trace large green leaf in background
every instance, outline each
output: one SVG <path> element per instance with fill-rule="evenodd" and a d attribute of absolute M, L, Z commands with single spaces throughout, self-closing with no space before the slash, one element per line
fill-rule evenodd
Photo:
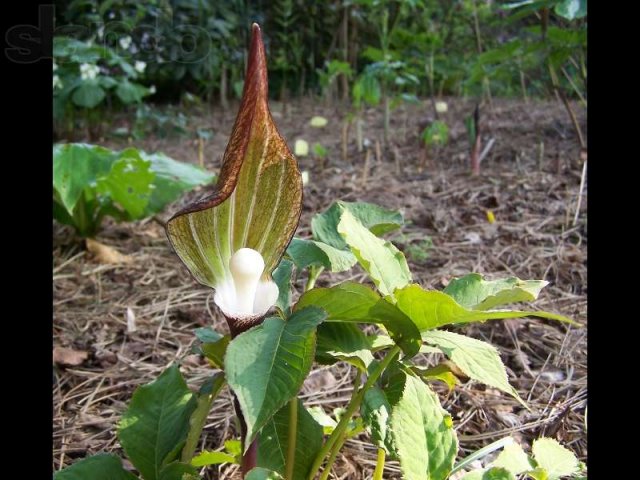
<path fill-rule="evenodd" d="M 489 469 L 481 469 L 475 470 L 464 475 L 461 480 L 516 480 L 513 474 L 504 468 L 498 467 L 493 467 Z"/>
<path fill-rule="evenodd" d="M 280 311 L 284 319 L 289 316 L 291 312 L 291 291 L 293 268 L 293 262 L 284 258 L 280 262 L 278 266 L 274 271 L 272 275 L 274 281 L 278 287 L 278 298 L 276 302 L 276 306 Z"/>
<path fill-rule="evenodd" d="M 515 389 L 509 383 L 505 367 L 496 348 L 485 342 L 452 332 L 446 331 L 433 330 L 422 333 L 424 341 L 438 348 L 471 379 L 496 388 L 511 395 L 526 406 Z"/>
<path fill-rule="evenodd" d="M 570 319 L 561 315 L 542 311 L 506 311 L 498 310 L 492 311 L 468 310 L 457 303 L 453 298 L 446 294 L 438 291 L 427 291 L 415 283 L 395 291 L 395 296 L 398 308 L 411 318 L 421 332 L 441 327 L 445 325 L 475 322 L 497 319 L 518 318 L 532 316 L 557 320 L 568 323 L 577 324 Z"/>
<path fill-rule="evenodd" d="M 455 299 L 457 303 L 466 308 L 477 310 L 487 310 L 501 305 L 518 302 L 532 301 L 536 299 L 541 291 L 549 282 L 542 280 L 522 280 L 512 277 L 490 281 L 485 280 L 478 273 L 471 273 L 463 277 L 452 280 L 443 291 Z"/>
<path fill-rule="evenodd" d="M 95 183 L 99 177 L 108 173 L 114 160 L 119 157 L 118 153 L 99 146 L 79 144 L 58 144 L 53 146 L 53 188 L 58 194 L 61 202 L 68 212 L 72 212 L 80 198 L 84 189 Z"/>
<path fill-rule="evenodd" d="M 405 480 L 443 480 L 447 478 L 452 470 L 458 447 L 457 437 L 453 427 L 453 421 L 446 411 L 442 408 L 436 394 L 421 380 L 409 375 L 405 375 L 405 382 L 401 397 L 392 409 L 391 418 L 391 426 L 393 431 L 394 443 Z"/>
<path fill-rule="evenodd" d="M 322 363 L 329 364 L 339 361 L 345 361 L 359 368 L 362 372 L 366 373 L 367 369 L 374 359 L 371 349 L 371 344 L 369 340 L 357 325 L 349 323 L 325 322 L 318 327 L 317 332 L 317 341 L 316 360 Z"/>
<path fill-rule="evenodd" d="M 354 215 L 345 210 L 342 215 L 338 227 L 338 231 L 341 235 L 362 266 L 372 279 L 380 291 L 384 296 L 393 295 L 394 291 L 407 285 L 411 280 L 411 274 L 404 255 L 392 243 L 379 238 L 365 227 Z"/>
<path fill-rule="evenodd" d="M 375 385 L 366 391 L 364 397 L 360 410 L 361 415 L 366 426 L 371 435 L 371 439 L 376 446 L 384 449 L 387 454 L 395 458 L 397 454 L 390 423 L 392 407 L 386 394 L 382 389 Z"/>
<path fill-rule="evenodd" d="M 506 469 L 514 475 L 518 475 L 533 469 L 534 468 L 528 456 L 519 444 L 514 442 L 505 446 L 503 450 L 498 456 L 495 461 L 491 463 L 491 467 L 500 467 Z"/>
<path fill-rule="evenodd" d="M 282 480 L 282 476 L 277 473 L 267 469 L 259 467 L 255 467 L 246 476 L 244 480 Z"/>
<path fill-rule="evenodd" d="M 58 472 L 54 476 L 54 480 L 137 480 L 137 477 L 132 473 L 127 471 L 123 468 L 121 460 L 116 455 L 108 454 L 98 454 L 81 460 L 66 468 Z"/>
<path fill-rule="evenodd" d="M 289 403 L 278 411 L 261 430 L 258 445 L 257 466 L 269 469 L 284 475 L 286 462 L 289 437 Z M 322 447 L 323 433 L 323 428 L 304 407 L 301 399 L 295 399 L 298 403 L 297 411 L 296 446 L 293 474 L 293 479 L 306 479 L 315 457 Z"/>
<path fill-rule="evenodd" d="M 122 208 L 128 215 L 130 219 L 139 219 L 144 217 L 146 207 L 150 199 L 155 174 L 150 169 L 150 162 L 141 158 L 136 150 L 129 150 L 114 162 L 108 175 L 98 178 L 96 189 L 97 193 L 108 197 Z"/>
<path fill-rule="evenodd" d="M 96 80 L 89 82 L 84 82 L 74 90 L 72 97 L 73 103 L 80 107 L 93 108 L 102 102 L 107 94 L 105 92 L 98 84 Z"/>
<path fill-rule="evenodd" d="M 189 390 L 176 364 L 167 369 L 152 383 L 138 387 L 134 393 L 128 408 L 120 421 L 118 429 L 118 438 L 131 463 L 139 470 L 145 480 L 160 480 L 163 467 L 177 458 L 180 445 L 185 441 L 189 428 L 189 419 L 196 407 L 195 395 Z"/>
<path fill-rule="evenodd" d="M 267 318 L 262 324 L 238 335 L 228 346 L 225 358 L 225 369 L 228 383 L 236 395 L 247 425 L 247 437 L 245 443 L 247 449 L 256 434 L 270 419 L 275 413 L 297 394 L 310 370 L 314 359 L 316 339 L 316 327 L 326 318 L 326 313 L 319 308 L 310 307 L 297 311 L 286 321 L 276 317 Z"/>

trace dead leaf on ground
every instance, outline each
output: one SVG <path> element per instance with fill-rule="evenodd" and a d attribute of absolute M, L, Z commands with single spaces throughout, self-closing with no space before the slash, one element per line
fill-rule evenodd
<path fill-rule="evenodd" d="M 78 366 L 82 364 L 88 357 L 88 352 L 84 351 L 79 351 L 68 348 L 60 347 L 55 347 L 53 351 L 53 359 L 54 363 L 61 365 L 70 366 Z"/>
<path fill-rule="evenodd" d="M 129 264 L 133 262 L 133 258 L 127 255 L 122 254 L 113 248 L 91 239 L 86 239 L 86 245 L 87 249 L 98 263 L 107 264 Z"/>

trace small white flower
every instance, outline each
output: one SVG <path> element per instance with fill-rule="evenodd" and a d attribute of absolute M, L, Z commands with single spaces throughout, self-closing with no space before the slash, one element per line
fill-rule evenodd
<path fill-rule="evenodd" d="M 80 64 L 81 80 L 91 80 L 96 78 L 100 71 L 99 66 L 86 63 Z"/>
<path fill-rule="evenodd" d="M 53 64 L 53 71 L 55 72 L 58 68 L 57 64 L 56 63 L 54 59 Z"/>
<path fill-rule="evenodd" d="M 154 94 L 156 93 L 156 89 L 155 85 L 151 85 L 149 88 L 149 92 L 150 94 Z"/>
<path fill-rule="evenodd" d="M 97 31 L 97 37 L 101 39 L 103 37 L 104 33 L 104 26 L 100 26 Z"/>
<path fill-rule="evenodd" d="M 435 103 L 435 108 L 438 113 L 444 113 L 448 111 L 448 106 L 446 102 L 442 101 L 439 101 Z"/>
<path fill-rule="evenodd" d="M 119 43 L 122 49 L 126 50 L 130 47 L 132 40 L 130 36 L 126 36 L 119 39 Z"/>
<path fill-rule="evenodd" d="M 146 63 L 143 61 L 136 61 L 134 67 L 137 72 L 142 73 L 143 73 L 146 67 Z"/>
<path fill-rule="evenodd" d="M 63 87 L 62 81 L 61 81 L 59 76 L 58 75 L 54 75 L 53 78 L 53 89 L 60 88 L 58 89 L 62 89 Z"/>

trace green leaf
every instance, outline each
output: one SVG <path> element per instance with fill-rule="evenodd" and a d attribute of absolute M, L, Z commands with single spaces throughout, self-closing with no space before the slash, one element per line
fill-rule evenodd
<path fill-rule="evenodd" d="M 457 378 L 449 365 L 443 363 L 430 368 L 424 368 L 415 366 L 411 369 L 425 380 L 438 380 L 445 383 L 450 391 L 454 390 L 455 385 L 459 383 Z"/>
<path fill-rule="evenodd" d="M 203 451 L 191 460 L 191 464 L 196 467 L 200 467 L 210 465 L 220 464 L 227 463 L 238 463 L 235 457 L 226 453 L 218 451 Z"/>
<path fill-rule="evenodd" d="M 523 280 L 513 277 L 491 281 L 483 280 L 482 276 L 476 273 L 472 273 L 451 281 L 444 290 L 446 294 L 450 295 L 457 303 L 466 308 L 477 310 L 487 310 L 501 305 L 518 302 L 533 301 L 537 298 L 542 288 L 549 284 L 545 280 Z"/>
<path fill-rule="evenodd" d="M 285 318 L 289 316 L 291 312 L 291 282 L 293 267 L 293 263 L 286 259 L 282 259 L 280 263 L 273 273 L 273 278 L 278 288 L 279 293 L 276 306 L 282 313 Z"/>
<path fill-rule="evenodd" d="M 312 220 L 311 225 L 314 239 L 340 250 L 347 250 L 349 247 L 338 231 L 338 226 L 341 218 L 344 211 L 348 211 L 376 236 L 382 235 L 398 228 L 404 224 L 403 216 L 397 211 L 389 210 L 374 204 L 363 202 L 351 202 L 337 201 L 330 206 L 326 211 L 321 214 L 316 215 Z"/>
<path fill-rule="evenodd" d="M 422 333 L 423 340 L 437 347 L 470 378 L 500 390 L 511 395 L 526 407 L 526 405 L 517 392 L 509 383 L 505 367 L 496 348 L 485 342 L 452 332 L 435 330 Z"/>
<path fill-rule="evenodd" d="M 461 480 L 515 480 L 515 477 L 508 470 L 501 468 L 495 467 L 487 470 L 480 469 L 468 473 L 463 476 Z"/>
<path fill-rule="evenodd" d="M 316 407 L 307 408 L 308 413 L 312 416 L 317 423 L 323 427 L 323 433 L 326 435 L 330 435 L 333 431 L 337 425 L 337 422 L 330 416 L 319 406 L 314 406 Z"/>
<path fill-rule="evenodd" d="M 269 469 L 284 475 L 289 437 L 289 405 L 287 404 L 279 410 L 263 428 L 260 433 L 258 445 L 257 466 Z M 296 443 L 295 459 L 293 473 L 293 478 L 305 479 L 308 475 L 310 469 L 316 456 L 322 447 L 323 435 L 323 428 L 304 407 L 301 400 L 297 399 L 298 404 L 297 413 Z"/>
<path fill-rule="evenodd" d="M 502 452 L 498 456 L 491 466 L 504 468 L 514 475 L 518 475 L 525 472 L 534 469 L 528 456 L 519 444 L 514 442 L 512 444 L 505 446 Z"/>
<path fill-rule="evenodd" d="M 215 342 L 209 343 L 204 343 L 200 346 L 203 354 L 211 363 L 214 367 L 218 368 L 223 369 L 224 363 L 224 357 L 231 339 L 230 335 L 226 335 L 219 340 Z"/>
<path fill-rule="evenodd" d="M 557 314 L 541 311 L 513 311 L 491 310 L 487 311 L 469 310 L 461 306 L 451 297 L 444 293 L 436 291 L 427 291 L 415 283 L 395 291 L 395 296 L 398 308 L 404 312 L 416 325 L 421 332 L 441 327 L 445 325 L 478 322 L 497 319 L 517 318 L 531 316 L 552 319 L 573 324 L 577 324 L 573 320 Z"/>
<path fill-rule="evenodd" d="M 287 250 L 287 253 L 300 271 L 312 265 L 321 266 L 333 272 L 340 272 L 348 270 L 353 267 L 357 261 L 354 255 L 349 250 L 340 250 L 322 242 L 302 239 L 294 237 Z"/>
<path fill-rule="evenodd" d="M 188 388 L 176 364 L 167 369 L 152 383 L 138 387 L 134 393 L 128 408 L 120 421 L 118 429 L 118 438 L 129 459 L 146 480 L 159 480 L 162 467 L 173 460 L 168 454 L 179 454 L 176 450 L 186 439 L 189 427 L 189 419 L 196 407 L 196 400 L 194 395 Z"/>
<path fill-rule="evenodd" d="M 527 471 L 527 476 L 532 479 L 535 480 L 549 480 L 549 476 L 546 470 L 543 468 L 538 467 L 528 472 Z"/>
<path fill-rule="evenodd" d="M 62 204 L 71 215 L 85 188 L 95 182 L 99 176 L 107 174 L 111 169 L 111 165 L 118 154 L 102 147 L 84 144 L 58 144 L 53 146 L 53 184 L 54 190 L 58 195 Z"/>
<path fill-rule="evenodd" d="M 328 322 L 320 325 L 317 330 L 317 339 L 316 360 L 322 363 L 330 364 L 336 361 L 345 361 L 359 368 L 362 372 L 366 372 L 374 358 L 370 350 L 371 346 L 369 341 L 362 331 L 355 324 Z"/>
<path fill-rule="evenodd" d="M 115 455 L 109 454 L 100 454 L 85 458 L 54 474 L 54 480 L 137 480 L 137 477 L 123 468 L 120 458 Z"/>
<path fill-rule="evenodd" d="M 402 350 L 404 354 L 404 358 L 410 358 L 414 356 L 419 352 L 422 342 L 420 333 L 412 320 L 394 305 L 382 298 L 370 309 L 369 314 L 371 317 L 382 323 L 389 332 L 393 340 Z"/>
<path fill-rule="evenodd" d="M 149 90 L 145 87 L 141 85 L 133 83 L 126 80 L 119 83 L 115 91 L 117 96 L 124 104 L 139 103 L 141 102 L 143 98 L 149 94 Z"/>
<path fill-rule="evenodd" d="M 427 477 L 431 480 L 445 480 L 452 470 L 458 447 L 458 443 L 451 418 L 441 406 L 437 395 L 422 381 L 406 374 L 404 390 L 398 402 L 392 407 L 391 422 L 397 452 L 404 478 L 408 480 L 423 480 Z"/>
<path fill-rule="evenodd" d="M 200 478 L 196 469 L 193 465 L 178 462 L 174 462 L 165 466 L 161 471 L 159 476 L 159 480 L 185 480 L 185 476 L 188 479 L 195 477 L 196 478 Z"/>
<path fill-rule="evenodd" d="M 203 327 L 194 330 L 194 333 L 198 339 L 203 343 L 213 343 L 217 342 L 222 339 L 224 335 L 220 334 L 211 327 Z"/>
<path fill-rule="evenodd" d="M 369 319 L 369 311 L 380 300 L 380 296 L 367 286 L 353 282 L 345 282 L 330 288 L 315 288 L 306 292 L 301 296 L 294 309 L 296 311 L 311 305 L 319 307 L 326 311 L 327 317 L 325 321 L 330 322 L 334 321 L 350 322 L 348 321 L 358 322 L 375 323 L 374 320 Z"/>
<path fill-rule="evenodd" d="M 268 105 L 266 57 L 259 26 L 253 25 L 243 97 L 238 115 L 224 155 L 222 168 L 216 187 L 211 195 L 184 208 L 167 222 L 167 233 L 173 248 L 197 281 L 214 289 L 230 277 L 229 259 L 239 248 L 250 248 L 259 252 L 265 261 L 264 276 L 268 278 L 278 264 L 298 225 L 302 206 L 302 179 L 296 160 L 274 124 Z"/>
<path fill-rule="evenodd" d="M 393 436 L 393 432 L 390 425 L 390 420 L 392 408 L 384 391 L 376 385 L 365 392 L 364 398 L 360 408 L 360 412 L 364 422 L 371 436 L 371 439 L 376 446 L 384 449 L 387 454 L 393 457 L 397 456 Z"/>
<path fill-rule="evenodd" d="M 96 83 L 83 82 L 79 87 L 75 89 L 72 95 L 72 101 L 78 106 L 88 108 L 94 108 L 103 101 L 106 95 L 104 90 Z"/>
<path fill-rule="evenodd" d="M 556 14 L 570 21 L 575 19 L 582 18 L 587 15 L 587 4 L 586 0 L 562 0 L 556 4 L 555 9 Z"/>
<path fill-rule="evenodd" d="M 543 468 L 547 471 L 549 480 L 555 480 L 565 476 L 570 476 L 579 473 L 580 469 L 579 461 L 573 453 L 558 442 L 551 438 L 546 438 L 542 437 L 534 441 L 532 445 L 532 450 L 533 456 L 539 467 Z"/>
<path fill-rule="evenodd" d="M 218 372 L 211 378 L 206 381 L 201 388 L 197 400 L 197 405 L 189 420 L 189 431 L 182 451 L 181 458 L 183 462 L 190 462 L 196 449 L 198 443 L 208 415 L 211 409 L 214 400 L 226 382 L 222 372 Z"/>
<path fill-rule="evenodd" d="M 228 440 L 224 442 L 226 452 L 235 457 L 240 462 L 242 454 L 242 444 L 240 440 L 237 440 Z"/>
<path fill-rule="evenodd" d="M 97 179 L 96 191 L 100 194 L 108 196 L 129 214 L 131 219 L 138 219 L 143 217 L 151 195 L 151 185 L 156 175 L 150 169 L 150 162 L 143 160 L 134 149 L 133 151 L 129 151 L 113 163 L 109 174 Z"/>
<path fill-rule="evenodd" d="M 151 162 L 151 169 L 155 174 L 154 184 L 156 188 L 153 191 L 146 210 L 147 215 L 155 214 L 163 210 L 165 206 L 179 198 L 185 192 L 202 185 L 208 185 L 214 180 L 215 176 L 195 165 L 177 161 L 161 153 L 149 154 L 140 150 L 139 154 L 142 158 Z"/>
<path fill-rule="evenodd" d="M 297 394 L 310 370 L 314 359 L 316 338 L 316 328 L 327 315 L 319 308 L 309 307 L 297 311 L 286 321 L 275 317 L 267 318 L 264 323 L 237 336 L 229 345 L 225 358 L 225 369 L 227 380 L 237 397 L 247 425 L 247 436 L 244 445 L 249 446 L 257 433 L 281 407 Z"/>
<path fill-rule="evenodd" d="M 259 467 L 255 467 L 245 476 L 244 480 L 282 480 L 282 477 L 277 473 L 267 469 Z"/>
<path fill-rule="evenodd" d="M 343 212 L 337 231 L 342 235 L 363 268 L 367 272 L 383 295 L 392 295 L 395 290 L 403 287 L 411 281 L 411 275 L 404 255 L 391 243 L 377 237 L 372 233 L 355 217 L 348 211 Z"/>

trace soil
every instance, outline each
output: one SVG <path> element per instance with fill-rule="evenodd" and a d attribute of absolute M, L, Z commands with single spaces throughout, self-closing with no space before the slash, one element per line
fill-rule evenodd
<path fill-rule="evenodd" d="M 571 317 L 584 325 L 584 329 L 539 319 L 498 321 L 464 327 L 464 333 L 496 345 L 507 367 L 509 378 L 531 410 L 505 394 L 473 382 L 462 383 L 451 392 L 436 384 L 445 408 L 453 415 L 460 441 L 459 458 L 508 434 L 528 446 L 540 435 L 555 437 L 586 462 L 587 340 L 587 184 L 583 188 L 580 210 L 575 220 L 585 153 L 581 153 L 570 119 L 560 101 L 499 100 L 481 108 L 483 144 L 495 139 L 477 177 L 470 174 L 468 138 L 463 119 L 474 111 L 473 100 L 445 99 L 450 109 L 440 117 L 450 125 L 450 143 L 438 151 L 428 151 L 426 163 L 418 135 L 432 118 L 430 103 L 399 106 L 392 114 L 390 147 L 382 146 L 382 113 L 374 108 L 365 112 L 365 151 L 357 152 L 354 127 L 350 131 L 346 160 L 342 158 L 342 129 L 347 110 L 310 99 L 285 105 L 273 102 L 271 107 L 277 126 L 292 147 L 298 137 L 327 148 L 327 158 L 299 157 L 300 168 L 310 173 L 304 193 L 304 209 L 297 236 L 308 237 L 311 217 L 337 200 L 366 201 L 402 211 L 408 225 L 389 237 L 407 256 L 415 281 L 427 288 L 442 289 L 451 278 L 473 271 L 494 278 L 514 275 L 524 279 L 547 279 L 550 283 L 533 306 Z M 54 374 L 54 469 L 59 469 L 89 455 L 104 451 L 122 453 L 116 437 L 117 423 L 136 386 L 150 382 L 173 361 L 181 361 L 183 374 L 194 390 L 212 371 L 192 350 L 194 328 L 210 325 L 224 333 L 228 327 L 212 302 L 213 292 L 195 282 L 170 249 L 161 223 L 202 191 L 187 194 L 158 217 L 131 224 L 106 223 L 96 239 L 132 258 L 131 263 L 119 265 L 99 264 L 67 227 L 54 224 L 54 345 L 72 360 L 58 362 Z M 204 144 L 204 166 L 218 172 L 236 111 L 201 108 L 188 110 L 188 134 L 176 138 L 149 137 L 132 144 L 149 152 L 161 151 L 178 160 L 198 163 L 197 128 L 213 128 L 214 136 Z M 301 397 L 307 406 L 321 405 L 327 413 L 347 402 L 354 373 L 345 363 L 328 367 L 318 365 L 305 384 Z M 377 454 L 363 435 L 348 441 L 336 463 L 331 478 L 370 479 Z M 215 450 L 226 440 L 236 436 L 229 393 L 226 389 L 216 401 L 207 423 L 201 447 Z M 358 267 L 343 274 L 322 274 L 319 287 L 347 279 L 369 282 Z M 205 479 L 239 478 L 236 465 L 210 468 Z M 398 464 L 388 461 L 384 478 L 401 478 Z M 328 118 L 328 126 L 314 129 L 308 122 L 314 114 Z M 99 142 L 113 148 L 123 148 L 130 142 L 107 137 Z M 587 113 L 578 105 L 573 105 L 584 132 Z M 300 291 L 306 279 L 298 277 L 295 288 Z M 489 221 L 488 210 L 495 216 L 495 223 Z M 125 124 L 118 118 L 111 128 Z"/>

